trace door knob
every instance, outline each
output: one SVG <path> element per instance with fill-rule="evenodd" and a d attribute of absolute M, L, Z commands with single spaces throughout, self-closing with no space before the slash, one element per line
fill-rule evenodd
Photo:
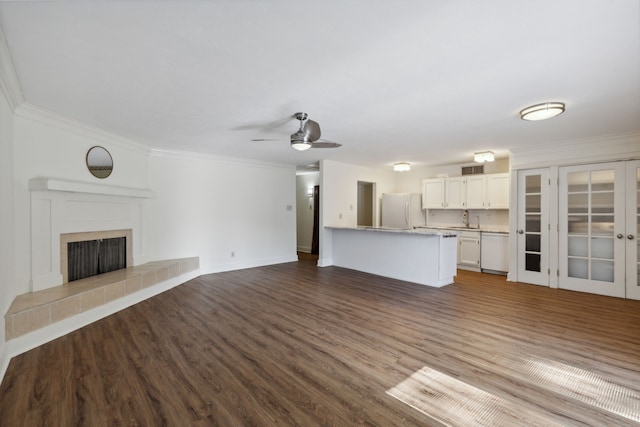
<path fill-rule="evenodd" d="M 634 239 L 634 235 L 630 234 L 628 236 L 627 234 L 627 239 L 632 240 Z"/>
<path fill-rule="evenodd" d="M 615 236 L 619 239 L 621 239 L 625 236 L 622 234 L 617 234 L 617 236 Z"/>
<path fill-rule="evenodd" d="M 524 234 L 524 231 L 521 229 L 517 231 L 519 235 L 520 234 Z"/>

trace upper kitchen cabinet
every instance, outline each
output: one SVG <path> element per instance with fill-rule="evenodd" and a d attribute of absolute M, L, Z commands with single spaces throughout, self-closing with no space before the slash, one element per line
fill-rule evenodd
<path fill-rule="evenodd" d="M 464 209 L 466 205 L 466 177 L 456 177 L 454 178 L 440 178 L 423 180 L 423 209 Z"/>
<path fill-rule="evenodd" d="M 467 177 L 467 209 L 486 209 L 486 175 L 474 175 Z"/>
<path fill-rule="evenodd" d="M 445 178 L 439 178 L 437 179 L 433 179 L 423 180 L 422 209 L 441 209 L 445 208 Z"/>
<path fill-rule="evenodd" d="M 470 175 L 458 177 L 430 179 L 423 180 L 423 209 L 509 209 L 509 173 L 498 173 L 500 174 Z"/>
<path fill-rule="evenodd" d="M 501 173 L 499 174 L 495 174 L 485 175 L 486 179 L 486 193 L 487 209 L 509 209 L 509 173 Z"/>
<path fill-rule="evenodd" d="M 454 209 L 465 209 L 467 202 L 467 194 L 466 177 L 456 177 L 454 178 L 447 178 L 445 181 L 445 208 Z"/>

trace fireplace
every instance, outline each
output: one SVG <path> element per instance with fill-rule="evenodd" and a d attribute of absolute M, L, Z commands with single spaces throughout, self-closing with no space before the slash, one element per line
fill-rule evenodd
<path fill-rule="evenodd" d="M 75 242 L 70 242 L 67 244 L 68 272 L 68 282 L 70 282 L 120 269 L 126 268 L 126 237 L 119 237 L 117 238 L 103 239 Z"/>
<path fill-rule="evenodd" d="M 115 230 L 95 232 L 69 233 L 60 235 L 60 267 L 64 283 L 132 266 L 131 248 L 132 236 L 132 230 Z"/>

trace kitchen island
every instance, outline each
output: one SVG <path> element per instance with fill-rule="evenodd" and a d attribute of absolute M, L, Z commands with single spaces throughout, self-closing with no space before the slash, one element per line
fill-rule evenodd
<path fill-rule="evenodd" d="M 457 235 L 455 231 L 445 230 L 397 229 L 377 227 L 324 227 L 331 232 L 332 260 L 333 265 L 429 286 L 440 287 L 452 283 L 456 273 L 457 255 Z"/>

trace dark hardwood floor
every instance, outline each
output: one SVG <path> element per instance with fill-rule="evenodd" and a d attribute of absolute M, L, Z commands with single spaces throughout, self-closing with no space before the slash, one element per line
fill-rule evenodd
<path fill-rule="evenodd" d="M 12 359 L 0 390 L 0 426 L 209 426 L 336 425 L 415 426 L 455 424 L 455 406 L 467 406 L 444 394 L 459 383 L 490 397 L 487 404 L 476 404 L 474 394 L 468 395 L 469 411 L 494 411 L 496 406 L 507 406 L 520 425 L 535 425 L 541 418 L 560 425 L 637 425 L 640 409 L 640 302 L 506 282 L 504 277 L 460 271 L 455 284 L 438 289 L 384 278 L 335 267 L 316 268 L 313 262 L 298 262 L 203 276 Z M 436 399 L 442 414 L 419 410 L 387 392 L 423 368 L 441 374 L 444 392 L 423 388 L 416 391 L 419 399 Z M 480 417 L 458 425 L 483 425 Z M 577 381 L 589 387 L 571 392 Z"/>

